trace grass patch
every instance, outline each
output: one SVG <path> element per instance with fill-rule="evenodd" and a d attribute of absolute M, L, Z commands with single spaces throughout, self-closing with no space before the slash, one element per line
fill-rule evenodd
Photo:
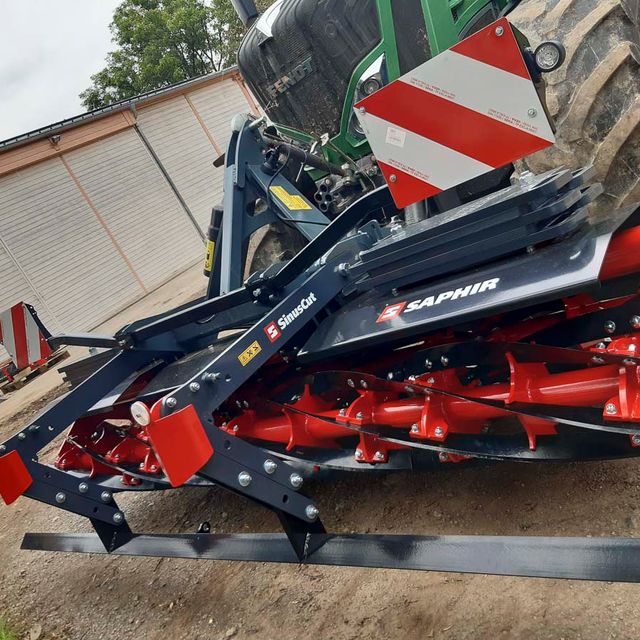
<path fill-rule="evenodd" d="M 0 617 L 0 640 L 17 640 L 17 636 L 8 623 L 4 619 Z"/>

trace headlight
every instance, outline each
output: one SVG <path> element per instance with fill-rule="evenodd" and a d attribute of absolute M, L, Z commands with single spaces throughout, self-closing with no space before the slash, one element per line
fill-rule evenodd
<path fill-rule="evenodd" d="M 566 49 L 562 44 L 556 41 L 548 41 L 539 45 L 535 51 L 534 56 L 536 65 L 539 70 L 544 73 L 552 72 L 560 67 L 564 62 L 566 58 Z"/>
<path fill-rule="evenodd" d="M 363 73 L 358 82 L 354 97 L 354 105 L 358 102 L 379 90 L 388 83 L 388 75 L 385 55 L 383 54 Z M 361 141 L 366 137 L 355 114 L 352 114 L 350 122 L 349 130 L 352 135 Z"/>

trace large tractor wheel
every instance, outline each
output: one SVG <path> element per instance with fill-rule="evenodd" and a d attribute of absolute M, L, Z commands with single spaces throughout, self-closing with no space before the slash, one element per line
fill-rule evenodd
<path fill-rule="evenodd" d="M 257 272 L 262 271 L 272 265 L 292 258 L 307 244 L 300 233 L 283 223 L 276 223 L 268 227 L 264 233 L 258 234 L 250 246 L 245 277 Z"/>
<path fill-rule="evenodd" d="M 546 76 L 548 105 L 558 127 L 556 146 L 527 158 L 525 164 L 531 171 L 538 172 L 562 165 L 574 168 L 593 163 L 605 192 L 594 207 L 596 214 L 640 201 L 640 0 L 524 0 L 509 16 L 510 21 L 527 35 L 532 44 L 551 39 L 561 40 L 567 49 L 567 60 L 560 69 Z"/>

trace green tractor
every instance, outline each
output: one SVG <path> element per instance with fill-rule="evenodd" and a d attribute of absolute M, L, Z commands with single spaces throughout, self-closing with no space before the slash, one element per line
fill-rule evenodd
<path fill-rule="evenodd" d="M 238 14 L 249 29 L 237 56 L 241 72 L 280 137 L 337 166 L 352 167 L 346 176 L 307 170 L 301 188 L 328 215 L 337 215 L 358 196 L 366 180 L 375 180 L 375 160 L 352 108 L 358 101 L 504 15 L 534 43 L 559 40 L 566 48 L 566 61 L 555 58 L 552 50 L 540 51 L 536 67 L 548 74 L 540 85 L 557 128 L 557 146 L 527 158 L 520 168 L 539 172 L 561 165 L 575 167 L 594 164 L 606 192 L 594 206 L 595 213 L 640 200 L 640 53 L 640 0 L 277 0 L 260 16 L 252 0 L 232 0 Z M 446 209 L 508 183 L 514 167 L 507 167 L 489 176 L 404 212 L 406 219 L 417 219 Z M 286 252 L 297 249 L 302 241 L 291 229 L 279 228 L 267 233 L 257 250 L 253 268 L 260 268 Z M 354 170 L 361 180 L 354 180 Z"/>

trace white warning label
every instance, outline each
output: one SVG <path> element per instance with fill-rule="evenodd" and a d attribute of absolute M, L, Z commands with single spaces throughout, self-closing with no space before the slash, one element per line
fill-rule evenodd
<path fill-rule="evenodd" d="M 400 148 L 404 147 L 406 141 L 407 131 L 393 127 L 388 127 L 386 137 L 386 143 Z"/>

